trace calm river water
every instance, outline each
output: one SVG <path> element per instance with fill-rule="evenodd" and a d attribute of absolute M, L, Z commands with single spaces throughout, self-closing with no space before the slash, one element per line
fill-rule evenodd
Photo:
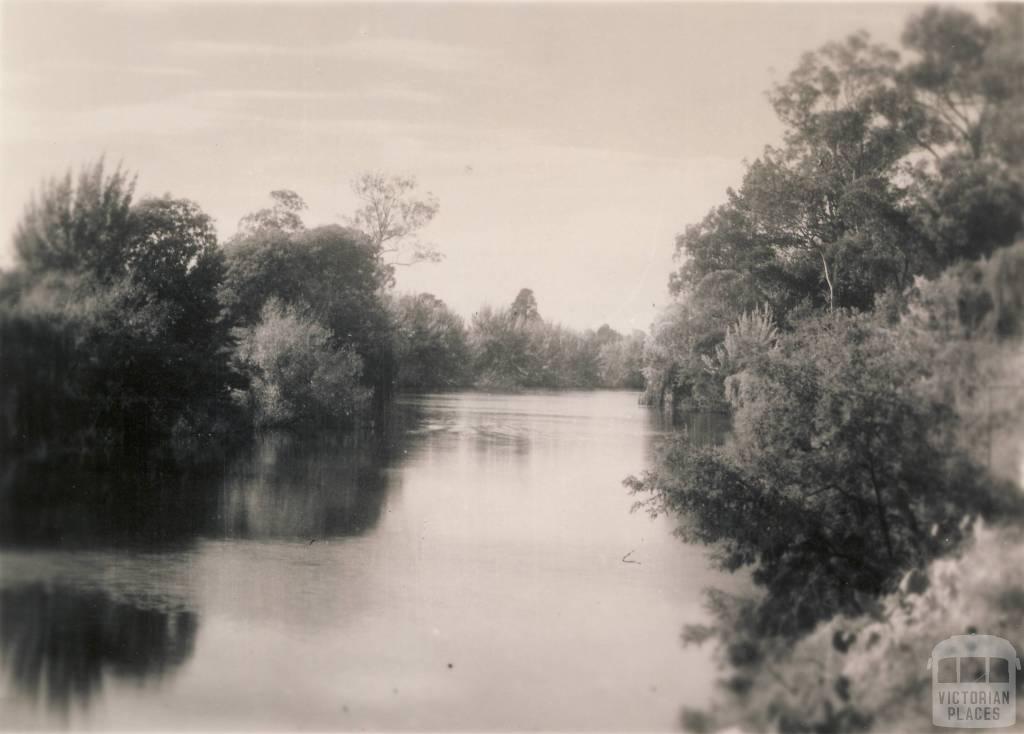
<path fill-rule="evenodd" d="M 633 392 L 498 394 L 464 393 L 403 397 L 386 436 L 303 439 L 268 434 L 241 456 L 189 470 L 149 464 L 109 474 L 83 468 L 22 464 L 0 468 L 4 504 L 0 524 L 0 726 L 11 728 L 185 729 L 676 730 L 680 707 L 705 703 L 715 677 L 709 651 L 680 645 L 681 626 L 703 620 L 701 588 L 724 581 L 707 567 L 702 551 L 673 539 L 669 521 L 635 513 L 621 479 L 650 465 L 654 446 L 664 429 L 656 412 L 638 406 Z"/>

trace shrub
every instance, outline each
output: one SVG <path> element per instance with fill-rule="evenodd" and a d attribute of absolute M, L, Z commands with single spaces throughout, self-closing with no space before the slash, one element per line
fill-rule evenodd
<path fill-rule="evenodd" d="M 259 322 L 243 336 L 240 346 L 240 355 L 250 365 L 253 375 L 251 393 L 255 422 L 262 427 L 304 423 L 329 424 L 351 423 L 366 406 L 372 394 L 371 389 L 359 385 L 363 367 L 361 359 L 349 345 L 337 345 L 329 331 L 297 308 L 272 301 L 264 307 Z"/>
<path fill-rule="evenodd" d="M 767 591 L 753 613 L 762 634 L 798 636 L 832 615 L 862 613 L 866 600 L 891 591 L 902 573 L 954 547 L 973 517 L 1016 505 L 957 444 L 958 417 L 944 401 L 919 389 L 929 375 L 930 359 L 899 333 L 879 325 L 868 316 L 839 312 L 807 319 L 739 373 L 732 439 L 723 447 L 693 447 L 683 436 L 670 445 L 660 469 L 626 481 L 630 488 L 649 497 L 641 504 L 653 514 L 669 513 L 680 520 L 678 532 L 684 540 L 708 544 L 716 564 L 728 571 L 751 566 L 755 582 Z"/>

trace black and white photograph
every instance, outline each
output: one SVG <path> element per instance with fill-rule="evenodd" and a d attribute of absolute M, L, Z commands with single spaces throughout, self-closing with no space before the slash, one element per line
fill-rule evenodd
<path fill-rule="evenodd" d="M 339 0 L 0 0 L 0 732 L 625 732 L 887 734 L 1024 727 L 1024 464 L 1024 3 L 748 2 L 346 2 Z"/>

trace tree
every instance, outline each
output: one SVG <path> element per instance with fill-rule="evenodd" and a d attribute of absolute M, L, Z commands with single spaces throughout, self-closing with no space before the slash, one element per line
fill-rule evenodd
<path fill-rule="evenodd" d="M 85 170 L 74 187 L 70 177 L 45 185 L 19 227 L 19 268 L 5 280 L 3 331 L 4 403 L 9 425 L 17 426 L 18 444 L 28 447 L 35 441 L 140 443 L 171 432 L 208 431 L 232 415 L 229 390 L 244 385 L 230 357 L 233 343 L 216 295 L 224 275 L 224 264 L 211 219 L 193 202 L 167 196 L 130 203 L 130 178 L 121 171 L 106 177 L 101 162 Z"/>
<path fill-rule="evenodd" d="M 653 470 L 626 483 L 644 497 L 639 506 L 675 517 L 680 538 L 708 545 L 713 563 L 726 570 L 749 569 L 757 587 L 751 595 L 708 594 L 716 625 L 686 630 L 687 643 L 717 637 L 725 703 L 713 711 L 684 713 L 684 726 L 703 731 L 730 727 L 787 731 L 857 731 L 906 719 L 888 717 L 920 691 L 898 661 L 909 628 L 934 636 L 938 617 L 928 612 L 891 634 L 892 621 L 917 603 L 908 597 L 949 579 L 950 563 L 961 576 L 971 564 L 935 559 L 957 547 L 979 517 L 1017 522 L 1022 508 L 1018 489 L 1000 477 L 1018 481 L 1021 396 L 987 389 L 1013 383 L 1020 371 L 1022 246 L 1004 247 L 1020 237 L 1024 197 L 1024 8 L 995 7 L 988 22 L 954 8 L 930 8 L 911 19 L 903 36 L 908 62 L 860 34 L 808 55 L 770 97 L 785 130 L 783 145 L 766 148 L 723 204 L 677 238 L 678 268 L 669 283 L 676 300 L 655 323 L 644 353 L 648 394 L 692 406 L 700 395 L 721 394 L 731 412 L 733 432 L 724 446 L 696 446 L 692 436 L 677 435 Z M 972 614 L 999 618 L 999 599 L 979 606 L 976 590 L 967 588 Z M 917 605 L 918 611 L 948 610 L 931 597 Z M 856 649 L 856 664 L 844 665 L 842 656 Z M 701 366 L 710 382 L 697 381 Z"/>
<path fill-rule="evenodd" d="M 291 235 L 277 228 L 264 228 L 243 236 L 238 234 L 230 240 L 225 248 L 227 272 L 220 294 L 220 299 L 227 311 L 229 320 L 239 326 L 251 326 L 259 320 L 263 307 L 269 300 L 276 298 L 286 304 L 295 303 L 302 298 L 303 286 L 296 271 L 296 260 L 301 254 L 293 251 Z"/>
<path fill-rule="evenodd" d="M 960 12 L 931 9 L 909 23 L 905 39 L 917 56 L 902 68 L 894 51 L 873 43 L 863 32 L 805 55 L 795 70 L 769 94 L 777 115 L 786 127 L 783 146 L 767 148 L 749 167 L 738 190 L 727 191 L 727 201 L 676 238 L 676 256 L 681 265 L 670 279 L 670 291 L 688 306 L 672 312 L 687 335 L 686 341 L 651 342 L 647 355 L 661 362 L 648 368 L 648 387 L 664 397 L 666 384 L 677 397 L 692 395 L 693 369 L 721 343 L 727 323 L 763 303 L 771 308 L 781 328 L 787 328 L 789 314 L 806 302 L 813 307 L 871 309 L 881 294 L 906 292 L 918 274 L 934 275 L 950 263 L 982 256 L 1014 240 L 1022 228 L 1024 181 L 1018 166 L 995 156 L 1017 150 L 1016 139 L 1003 121 L 1014 119 L 1022 85 L 1003 69 L 1018 66 L 1024 32 L 1012 24 L 985 26 Z M 661 322 L 662 335 L 683 333 Z M 953 123 L 970 124 L 957 133 Z M 981 141 L 975 154 L 969 140 Z"/>
<path fill-rule="evenodd" d="M 714 356 L 702 355 L 702 359 L 707 370 L 724 378 L 727 399 L 735 400 L 739 395 L 732 389 L 736 384 L 731 378 L 741 373 L 760 356 L 773 348 L 778 338 L 778 333 L 771 310 L 767 307 L 742 314 L 736 322 L 728 327 L 721 344 L 716 345 Z"/>
<path fill-rule="evenodd" d="M 895 52 L 870 42 L 865 33 L 851 35 L 845 42 L 828 44 L 815 54 L 807 54 L 785 83 L 776 86 L 770 97 L 779 119 L 788 125 L 785 148 L 770 150 L 747 171 L 742 191 L 744 202 L 755 218 L 758 229 L 771 240 L 783 261 L 804 255 L 820 262 L 829 309 L 844 305 L 870 309 L 877 284 L 887 281 L 906 286 L 913 272 L 919 240 L 912 229 L 892 177 L 898 163 L 913 149 L 921 122 L 897 81 Z"/>
<path fill-rule="evenodd" d="M 439 203 L 432 193 L 418 194 L 416 178 L 373 173 L 364 174 L 352 182 L 353 191 L 362 205 L 348 220 L 349 225 L 366 234 L 383 266 L 393 279 L 393 267 L 410 265 L 422 262 L 438 262 L 443 257 L 435 246 L 419 239 L 419 232 L 431 222 L 439 210 Z"/>
<path fill-rule="evenodd" d="M 922 146 L 933 155 L 929 162 L 919 162 L 914 171 L 915 222 L 928 241 L 933 267 L 924 272 L 933 275 L 952 262 L 975 259 L 1012 242 L 1024 227 L 1021 214 L 1024 209 L 1024 139 L 1019 132 L 1024 113 L 1024 15 L 1020 8 L 998 8 L 990 24 L 984 24 L 971 13 L 952 8 L 931 7 L 909 20 L 902 39 L 915 56 L 901 71 L 902 79 L 921 118 L 926 121 Z"/>
<path fill-rule="evenodd" d="M 286 306 L 272 300 L 263 309 L 260 321 L 245 334 L 239 354 L 251 367 L 254 375 L 251 396 L 256 425 L 270 426 L 309 423 L 322 425 L 352 422 L 368 403 L 372 391 L 360 384 L 363 362 L 350 345 L 337 343 L 330 331 L 293 306 Z"/>
<path fill-rule="evenodd" d="M 262 230 L 277 230 L 291 234 L 299 232 L 306 229 L 300 213 L 308 208 L 305 202 L 295 191 L 283 189 L 270 192 L 270 196 L 274 203 L 270 208 L 263 208 L 246 215 L 239 221 L 237 237 L 245 237 L 250 236 Z"/>
<path fill-rule="evenodd" d="M 225 276 L 225 256 L 218 244 L 212 219 L 193 201 L 165 196 L 142 200 L 132 208 L 131 233 L 125 250 L 126 272 L 117 309 L 126 313 L 143 313 L 158 306 L 161 329 L 151 373 L 139 374 L 140 379 L 153 381 L 156 376 L 176 367 L 182 371 L 167 388 L 170 395 L 189 394 L 214 399 L 224 399 L 228 388 L 242 384 L 229 361 L 233 344 L 230 334 L 231 323 L 223 318 L 218 293 Z"/>
<path fill-rule="evenodd" d="M 992 37 L 985 52 L 987 84 L 991 86 L 998 95 L 999 104 L 990 106 L 986 119 L 987 130 L 984 134 L 984 142 L 990 148 L 992 156 L 1019 170 L 1024 163 L 1024 7 L 1009 3 L 996 5 L 991 23 Z"/>
<path fill-rule="evenodd" d="M 524 288 L 519 291 L 511 306 L 510 315 L 515 324 L 524 326 L 531 323 L 540 321 L 540 316 L 535 296 L 532 290 L 528 288 Z"/>
<path fill-rule="evenodd" d="M 654 324 L 644 349 L 645 402 L 680 409 L 718 412 L 727 410 L 723 395 L 725 375 L 706 368 L 706 361 L 714 357 L 726 336 L 728 330 L 738 317 L 759 307 L 758 296 L 762 292 L 751 277 L 733 270 L 712 270 L 693 287 L 689 286 L 679 294 L 677 302 L 666 308 Z"/>
<path fill-rule="evenodd" d="M 472 316 L 470 330 L 470 346 L 477 383 L 485 388 L 510 389 L 524 385 L 534 370 L 529 349 L 529 334 L 517 326 L 508 309 L 494 309 L 485 305 Z"/>
<path fill-rule="evenodd" d="M 674 257 L 681 267 L 670 275 L 669 290 L 672 295 L 682 297 L 693 292 L 704 279 L 716 273 L 736 273 L 738 282 L 731 284 L 739 287 L 745 301 L 754 303 L 768 301 L 779 310 L 788 310 L 787 298 L 791 300 L 793 293 L 805 294 L 815 287 L 817 268 L 810 272 L 810 278 L 803 274 L 793 277 L 791 265 L 779 261 L 771 240 L 759 234 L 753 214 L 746 208 L 743 200 L 736 191 L 729 189 L 727 193 L 727 203 L 711 210 L 700 223 L 687 226 L 676 239 Z"/>
<path fill-rule="evenodd" d="M 718 412 L 724 409 L 721 378 L 704 368 L 703 357 L 711 353 L 724 336 L 726 325 L 718 322 L 718 317 L 702 299 L 694 298 L 672 303 L 662 311 L 652 326 L 650 337 L 645 341 L 643 375 L 645 384 L 644 403 L 676 410 Z"/>
<path fill-rule="evenodd" d="M 129 278 L 161 298 L 178 298 L 184 307 L 201 307 L 211 312 L 217 307 L 216 294 L 223 257 L 218 245 L 213 221 L 194 201 L 165 197 L 144 199 L 132 208 L 130 232 L 124 251 L 124 271 Z"/>
<path fill-rule="evenodd" d="M 511 389 L 528 387 L 539 388 L 593 388 L 602 385 L 602 347 L 622 340 L 621 336 L 605 324 L 598 332 L 580 333 L 560 325 L 544 321 L 540 316 L 535 296 L 531 290 L 523 288 L 509 307 L 503 309 L 483 308 L 473 316 L 469 336 L 477 384 L 490 388 Z M 607 355 L 609 366 L 617 357 L 609 350 Z M 624 354 L 617 364 L 627 371 Z M 619 380 L 619 375 L 608 378 Z M 624 375 L 621 380 L 632 379 Z"/>
<path fill-rule="evenodd" d="M 14 245 L 20 267 L 32 274 L 86 272 L 102 280 L 112 278 L 124 270 L 123 251 L 131 224 L 131 207 L 136 179 L 119 167 L 111 174 L 106 174 L 104 161 L 100 159 L 94 165 L 83 167 L 75 181 L 70 171 L 62 178 L 45 181 L 27 207 L 14 235 Z"/>
<path fill-rule="evenodd" d="M 357 231 L 336 225 L 329 225 L 292 233 L 272 228 L 261 229 L 246 237 L 236 238 L 227 249 L 227 271 L 221 297 L 232 321 L 243 327 L 255 326 L 268 303 L 275 300 L 328 329 L 332 336 L 334 346 L 350 345 L 363 361 L 362 380 L 377 387 L 377 396 L 386 393 L 392 381 L 393 364 L 389 316 L 381 298 L 381 287 L 385 277 L 375 253 L 365 246 L 365 237 Z"/>
<path fill-rule="evenodd" d="M 980 158 L 985 148 L 984 129 L 992 105 L 1007 92 L 1004 81 L 986 65 L 986 51 L 992 39 L 992 29 L 982 24 L 973 13 L 949 7 L 931 6 L 908 21 L 902 35 L 902 43 L 918 57 L 906 66 L 902 73 L 923 113 L 932 123 L 928 128 L 929 139 L 924 143 L 930 147 L 953 143 L 960 146 L 974 158 Z"/>
<path fill-rule="evenodd" d="M 789 310 L 805 299 L 832 309 L 843 307 L 871 309 L 876 294 L 889 287 L 904 288 L 924 266 L 926 244 L 908 207 L 909 199 L 899 176 L 904 159 L 918 146 L 927 122 L 899 78 L 896 54 L 860 33 L 804 56 L 797 68 L 769 95 L 778 117 L 786 126 L 784 146 L 766 148 L 764 154 L 749 166 L 739 191 L 728 191 L 728 201 L 677 239 L 677 255 L 683 262 L 669 286 L 679 296 L 716 270 L 734 270 L 746 278 L 745 287 L 757 303 L 769 303 L 783 322 Z"/>
<path fill-rule="evenodd" d="M 398 367 L 398 383 L 400 387 L 423 388 L 452 387 L 466 384 L 470 378 L 470 357 L 465 325 L 460 317 L 449 309 L 444 302 L 430 294 L 424 293 L 416 295 L 403 295 L 394 302 L 395 346 L 395 357 Z"/>
<path fill-rule="evenodd" d="M 560 325 L 545 322 L 537 315 L 536 320 L 524 322 L 516 318 L 514 328 L 527 331 L 527 372 L 525 379 L 525 386 L 553 388 L 590 388 L 598 386 L 600 382 L 599 345 L 597 341 Z"/>
<path fill-rule="evenodd" d="M 928 267 L 920 268 L 923 274 L 934 276 L 946 266 L 958 262 L 968 262 L 988 255 L 998 248 L 1012 243 L 1024 229 L 1024 178 L 1001 161 L 989 158 L 977 159 L 955 153 L 940 159 L 932 171 L 917 170 L 914 217 L 915 224 L 926 240 L 929 259 Z"/>
<path fill-rule="evenodd" d="M 644 379 L 642 371 L 645 336 L 643 332 L 635 331 L 629 335 L 607 340 L 600 344 L 598 360 L 600 369 L 599 380 L 602 387 L 637 389 L 644 389 Z"/>
<path fill-rule="evenodd" d="M 608 323 L 600 325 L 596 332 L 588 332 L 588 337 L 596 341 L 599 346 L 604 346 L 610 343 L 620 341 L 624 336 L 611 327 Z"/>
<path fill-rule="evenodd" d="M 868 316 L 837 312 L 802 321 L 739 374 L 733 398 L 733 439 L 723 447 L 695 447 L 683 438 L 676 441 L 659 470 L 626 481 L 634 491 L 649 494 L 644 506 L 654 514 L 669 513 L 679 521 L 678 533 L 686 541 L 708 544 L 716 564 L 727 571 L 752 566 L 754 581 L 767 592 L 754 609 L 759 633 L 797 637 L 834 614 L 863 612 L 870 598 L 891 591 L 902 573 L 954 546 L 965 528 L 965 518 L 995 513 L 1002 501 L 979 467 L 956 444 L 958 420 L 944 399 L 921 391 L 930 366 L 929 353 L 895 331 L 880 327 Z"/>

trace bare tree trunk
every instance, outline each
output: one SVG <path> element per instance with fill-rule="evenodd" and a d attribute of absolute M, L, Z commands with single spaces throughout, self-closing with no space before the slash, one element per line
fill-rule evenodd
<path fill-rule="evenodd" d="M 834 287 L 827 261 L 823 252 L 819 252 L 823 264 L 825 276 L 829 291 L 829 310 L 831 313 L 834 309 Z"/>

